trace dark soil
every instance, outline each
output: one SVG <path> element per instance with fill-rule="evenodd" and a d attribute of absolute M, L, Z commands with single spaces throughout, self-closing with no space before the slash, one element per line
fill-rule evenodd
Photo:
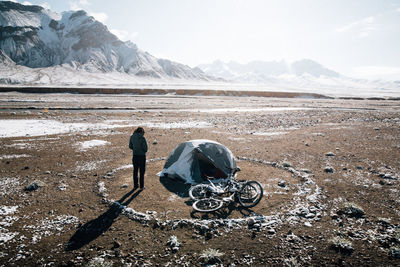
<path fill-rule="evenodd" d="M 7 215 L 0 212 L 0 238 L 15 233 L 12 239 L 0 241 L 0 266 L 74 266 L 101 261 L 119 266 L 201 266 L 207 262 L 201 255 L 207 249 L 215 249 L 224 254 L 217 257 L 225 267 L 232 263 L 239 266 L 398 266 L 400 262 L 391 252 L 400 246 L 400 112 L 400 101 L 297 99 L 252 97 L 195 97 L 161 96 L 38 94 L 2 93 L 0 97 L 0 120 L 15 119 L 40 119 L 71 123 L 110 123 L 127 125 L 111 129 L 80 131 L 53 135 L 9 137 L 0 139 L 0 208 L 18 206 L 16 211 Z M 264 186 L 264 197 L 257 206 L 249 210 L 242 209 L 237 205 L 231 205 L 214 214 L 201 214 L 193 211 L 187 192 L 189 186 L 158 177 L 167 157 L 179 143 L 193 139 L 211 139 L 227 146 L 234 154 L 241 169 L 238 178 L 258 181 Z M 131 154 L 128 144 L 130 134 L 139 124 L 145 128 L 149 149 L 144 191 L 132 190 Z M 92 140 L 106 140 L 108 144 L 82 150 L 79 143 Z M 126 208 L 149 215 L 152 219 L 143 221 L 125 215 Z M 181 244 L 176 253 L 167 244 L 168 238 L 175 235 Z M 345 212 L 345 205 L 361 208 L 365 214 L 354 216 Z M 352 250 L 333 243 L 336 236 L 351 243 Z M 34 181 L 40 181 L 43 185 L 34 191 L 23 190 Z M 248 109 L 225 112 L 213 109 L 233 108 Z M 181 123 L 190 123 L 190 127 L 172 128 Z M 6 155 L 24 155 L 28 156 L 10 158 Z M 239 224 L 229 227 L 230 219 Z M 115 200 L 127 208 L 113 205 Z M 334 172 L 324 171 L 330 166 Z M 163 128 L 161 122 L 170 127 Z"/>

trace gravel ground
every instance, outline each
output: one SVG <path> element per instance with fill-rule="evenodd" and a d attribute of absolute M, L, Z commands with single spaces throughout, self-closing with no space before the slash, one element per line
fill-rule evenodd
<path fill-rule="evenodd" d="M 356 100 L 248 97 L 99 95 L 55 94 L 27 94 L 10 92 L 0 94 L 0 266 L 96 266 L 202 266 L 208 264 L 228 266 L 332 266 L 336 265 L 399 266 L 400 259 L 400 102 L 385 100 Z M 256 207 L 246 210 L 232 204 L 213 214 L 194 213 L 187 192 L 189 186 L 157 177 L 171 151 L 180 143 L 191 139 L 210 139 L 225 145 L 233 152 L 242 171 L 238 174 L 239 178 L 259 181 L 264 189 L 264 197 Z M 138 125 L 145 128 L 149 149 L 144 191 L 132 191 L 131 153 L 128 147 L 129 136 Z"/>

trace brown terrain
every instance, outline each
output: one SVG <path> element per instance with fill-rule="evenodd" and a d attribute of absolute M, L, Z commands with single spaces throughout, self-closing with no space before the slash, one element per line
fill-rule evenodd
<path fill-rule="evenodd" d="M 400 266 L 400 102 L 392 100 L 369 100 L 216 96 L 140 95 L 38 94 L 8 92 L 0 94 L 0 180 L 0 266 L 201 266 L 205 265 L 228 266 Z M 194 139 L 210 139 L 225 145 L 233 152 L 242 171 L 238 175 L 239 179 L 257 180 L 264 187 L 264 196 L 258 206 L 247 210 L 232 204 L 215 213 L 203 214 L 194 211 L 187 195 L 188 185 L 158 177 L 167 157 L 179 143 Z M 128 147 L 129 136 L 137 126 L 144 126 L 149 147 L 144 191 L 132 191 L 131 152 Z M 8 120 L 29 120 L 33 125 L 23 127 L 22 134 L 7 135 L 7 128 L 19 127 L 21 122 Z M 46 132 L 49 122 L 55 124 L 54 132 Z M 34 135 L 31 131 L 44 128 L 42 135 Z"/>

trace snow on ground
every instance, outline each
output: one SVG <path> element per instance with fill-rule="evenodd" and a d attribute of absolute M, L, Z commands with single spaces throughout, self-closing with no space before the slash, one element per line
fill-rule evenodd
<path fill-rule="evenodd" d="M 19 206 L 1 206 L 0 209 L 0 216 L 8 215 L 13 214 L 17 211 L 18 207 Z"/>
<path fill-rule="evenodd" d="M 253 135 L 268 136 L 284 135 L 288 133 L 289 132 L 256 132 L 254 133 L 253 134 Z"/>
<path fill-rule="evenodd" d="M 86 163 L 81 166 L 77 166 L 76 169 L 78 171 L 90 171 L 98 169 L 100 166 L 102 164 L 106 162 L 106 160 L 101 160 L 103 161 L 98 161 L 88 162 Z"/>
<path fill-rule="evenodd" d="M 17 178 L 3 177 L 0 180 L 0 196 L 11 194 L 18 190 L 18 187 L 20 184 L 19 180 Z"/>
<path fill-rule="evenodd" d="M 11 155 L 4 155 L 0 156 L 0 160 L 7 159 L 12 159 L 24 157 L 30 157 L 30 155 L 24 154 L 15 154 Z"/>
<path fill-rule="evenodd" d="M 7 229 L 3 227 L 8 227 L 12 225 L 14 221 L 18 220 L 18 217 L 10 216 L 8 215 L 11 215 L 17 212 L 18 206 L 0 206 L 0 245 L 6 243 L 11 240 L 20 233 L 15 232 L 11 232 Z"/>
<path fill-rule="evenodd" d="M 204 128 L 213 126 L 210 123 L 202 121 L 183 121 L 181 122 L 173 122 L 169 123 L 159 122 L 155 122 L 143 123 L 144 126 L 155 128 L 163 128 L 167 129 L 174 128 Z"/>
<path fill-rule="evenodd" d="M 287 107 L 263 107 L 247 108 L 233 107 L 231 108 L 225 108 L 205 109 L 196 109 L 196 111 L 204 113 L 219 113 L 240 112 L 254 112 L 269 111 L 273 112 L 274 111 L 290 111 L 309 110 L 313 108 L 307 108 Z M 192 111 L 193 113 L 193 110 L 181 110 L 184 111 Z"/>
<path fill-rule="evenodd" d="M 80 144 L 81 151 L 82 149 L 83 151 L 97 146 L 103 146 L 109 144 L 110 144 L 110 142 L 103 140 L 92 140 L 88 141 L 82 142 Z"/>
<path fill-rule="evenodd" d="M 138 126 L 138 123 L 116 124 L 112 124 L 116 121 L 107 121 L 107 123 L 73 123 L 75 122 L 67 123 L 61 122 L 54 120 L 43 120 L 45 119 L 37 120 L 32 119 L 22 120 L 14 120 L 0 120 L 0 138 L 30 136 L 37 136 L 59 134 L 82 131 L 88 131 L 109 129 Z M 211 127 L 210 123 L 202 121 L 184 121 L 182 122 L 173 122 L 169 123 L 157 122 L 150 122 L 142 124 L 142 125 L 150 127 L 159 128 L 198 128 Z"/>

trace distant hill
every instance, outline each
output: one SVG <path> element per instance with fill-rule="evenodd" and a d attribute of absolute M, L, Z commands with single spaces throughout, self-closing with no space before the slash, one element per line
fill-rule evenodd
<path fill-rule="evenodd" d="M 228 80 L 242 82 L 253 82 L 257 83 L 270 82 L 277 79 L 283 75 L 306 76 L 310 76 L 318 78 L 322 76 L 333 78 L 338 78 L 342 75 L 334 71 L 326 68 L 317 62 L 307 59 L 302 60 L 291 63 L 284 61 L 253 61 L 246 64 L 242 64 L 232 61 L 227 63 L 217 60 L 210 64 L 205 64 L 198 66 L 201 69 L 208 74 Z"/>

